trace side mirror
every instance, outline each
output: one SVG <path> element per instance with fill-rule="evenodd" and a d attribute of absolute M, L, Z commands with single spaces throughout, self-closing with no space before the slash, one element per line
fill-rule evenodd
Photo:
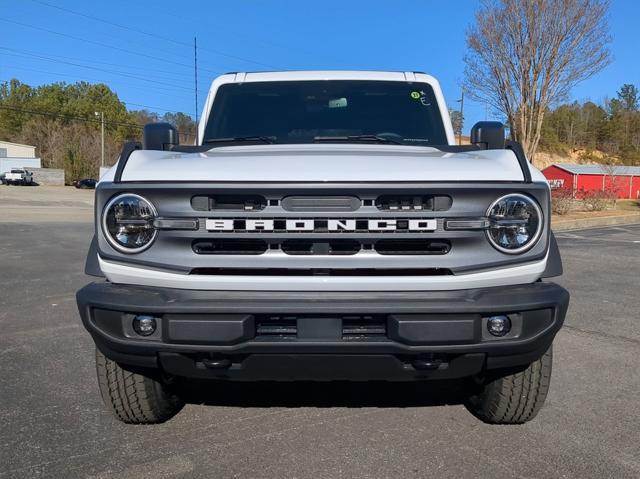
<path fill-rule="evenodd" d="M 477 123 L 471 128 L 470 141 L 472 144 L 476 144 L 487 149 L 504 149 L 505 145 L 505 130 L 504 126 L 501 122 L 491 121 L 482 121 Z"/>
<path fill-rule="evenodd" d="M 144 126 L 143 133 L 143 150 L 163 150 L 168 149 L 169 146 L 179 144 L 179 132 L 174 126 L 168 123 L 149 123 Z"/>

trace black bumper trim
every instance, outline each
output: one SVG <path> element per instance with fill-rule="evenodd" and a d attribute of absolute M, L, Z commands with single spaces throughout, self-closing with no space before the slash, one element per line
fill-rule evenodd
<path fill-rule="evenodd" d="M 517 366 L 532 362 L 546 351 L 563 323 L 569 300 L 568 292 L 554 283 L 538 282 L 526 285 L 445 292 L 391 292 L 387 293 L 347 292 L 235 292 L 186 290 L 92 283 L 77 292 L 77 302 L 84 326 L 91 334 L 98 348 L 108 357 L 124 365 L 151 368 L 161 367 L 175 372 L 174 366 L 185 375 L 198 377 L 203 371 L 200 365 L 208 357 L 231 358 L 232 366 L 225 372 L 204 371 L 206 377 L 246 378 L 268 376 L 262 367 L 259 371 L 248 370 L 248 364 L 258 365 L 252 357 L 268 355 L 302 358 L 295 364 L 301 364 L 314 355 L 337 357 L 357 356 L 361 357 L 386 356 L 385 372 L 395 369 L 397 378 L 456 377 L 471 370 L 467 361 L 462 369 L 453 366 L 456 358 L 471 356 L 475 358 L 474 367 L 499 368 Z M 267 314 L 292 315 L 323 318 L 350 315 L 382 315 L 387 318 L 387 335 L 348 342 L 327 330 L 318 340 L 304 334 L 287 338 L 256 337 L 254 317 Z M 490 341 L 480 330 L 484 316 L 504 313 L 519 315 L 521 328 L 518 335 Z M 127 323 L 135 313 L 155 314 L 163 318 L 158 335 L 147 338 L 138 337 L 119 325 Z M 431 358 L 435 356 L 449 365 L 438 372 L 413 371 L 411 365 L 416 358 Z M 198 320 L 208 335 L 222 330 L 226 333 L 218 339 L 196 338 L 201 330 L 193 327 Z M 367 370 L 361 370 L 362 376 L 378 376 L 375 359 Z M 157 359 L 167 354 L 179 355 L 183 360 L 170 362 Z M 330 329 L 340 322 L 330 321 L 325 324 Z M 184 317 L 186 329 L 176 329 L 181 323 Z"/>

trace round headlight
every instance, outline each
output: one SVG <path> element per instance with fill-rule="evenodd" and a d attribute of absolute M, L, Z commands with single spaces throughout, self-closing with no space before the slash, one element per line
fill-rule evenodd
<path fill-rule="evenodd" d="M 509 194 L 498 199 L 489 207 L 487 214 L 490 224 L 487 234 L 489 240 L 494 247 L 504 253 L 513 254 L 522 253 L 534 246 L 541 235 L 544 221 L 542 211 L 535 200 L 522 194 Z"/>
<path fill-rule="evenodd" d="M 102 225 L 105 236 L 111 245 L 119 251 L 127 253 L 137 253 L 143 251 L 151 245 L 157 234 L 152 221 L 158 216 L 155 207 L 146 199 L 138 195 L 127 193 L 115 197 L 108 202 L 104 209 Z"/>

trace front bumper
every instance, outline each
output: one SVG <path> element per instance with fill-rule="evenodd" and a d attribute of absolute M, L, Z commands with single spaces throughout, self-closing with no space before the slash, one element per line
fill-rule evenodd
<path fill-rule="evenodd" d="M 92 283 L 77 292 L 77 302 L 84 326 L 91 334 L 97 346 L 107 357 L 131 368 L 160 368 L 168 374 L 193 377 L 247 380 L 294 379 L 404 380 L 452 378 L 475 375 L 486 369 L 519 367 L 535 360 L 547 350 L 564 320 L 569 301 L 568 291 L 553 283 L 537 282 L 529 285 L 436 292 L 248 292 L 202 291 Z M 505 337 L 495 338 L 486 331 L 487 316 L 507 314 L 512 322 L 512 330 Z M 156 332 L 148 337 L 137 335 L 131 325 L 136 313 L 158 317 Z"/>

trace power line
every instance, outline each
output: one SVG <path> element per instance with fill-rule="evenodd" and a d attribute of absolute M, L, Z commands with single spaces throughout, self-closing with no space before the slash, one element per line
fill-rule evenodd
<path fill-rule="evenodd" d="M 171 113 L 181 113 L 189 115 L 183 111 L 174 109 L 169 109 L 161 107 L 150 105 L 142 104 L 131 102 L 121 99 L 118 100 L 126 106 L 130 105 L 152 110 L 157 110 L 166 112 Z M 0 78 L 0 82 L 7 82 L 11 80 L 10 78 Z M 129 112 L 134 112 L 139 110 L 128 109 Z"/>
<path fill-rule="evenodd" d="M 191 68 L 191 65 L 174 61 L 159 57 L 142 53 L 103 43 L 67 34 L 36 26 L 2 18 L 0 18 L 0 21 L 24 27 L 46 32 L 52 34 L 95 45 L 102 47 L 107 48 L 126 53 L 136 55 L 154 60 L 171 64 L 184 67 Z M 219 74 L 219 71 L 202 68 L 205 70 L 215 74 Z"/>
<path fill-rule="evenodd" d="M 58 118 L 70 121 L 77 121 L 89 123 L 101 123 L 101 119 L 94 118 L 76 117 L 59 113 L 39 111 L 21 108 L 0 105 L 0 109 L 14 111 L 22 113 Z M 107 120 L 103 122 L 107 125 L 124 126 L 141 130 L 145 127 L 136 124 L 130 123 L 111 121 Z M 183 133 L 190 136 L 195 135 L 192 130 L 183 131 Z"/>
<path fill-rule="evenodd" d="M 75 75 L 61 73 L 21 66 L 11 65 L 6 65 L 21 70 L 29 71 L 63 77 L 73 78 L 77 81 L 96 82 L 105 84 L 104 79 L 102 78 L 93 78 L 89 77 L 79 78 Z M 129 86 L 139 90 L 148 91 L 148 89 L 153 89 L 165 92 L 176 92 L 175 88 L 170 88 L 158 86 L 143 86 L 121 81 L 117 79 L 115 80 L 111 80 L 111 83 L 117 83 Z"/>
<path fill-rule="evenodd" d="M 0 46 L 0 49 L 13 52 L 17 55 L 40 57 L 45 58 L 51 61 L 61 61 L 60 59 L 72 62 L 78 62 L 91 63 L 127 69 L 134 69 L 138 74 L 141 70 L 140 67 L 133 67 L 121 64 L 101 61 L 93 59 L 79 58 L 70 57 L 48 53 L 44 54 L 40 52 L 29 50 L 25 50 Z M 154 73 L 154 77 L 174 81 L 185 81 L 189 76 L 189 74 L 149 68 L 144 67 L 144 72 L 155 72 L 164 74 L 177 76 L 182 78 L 174 78 L 158 76 Z M 132 74 L 129 70 L 123 73 Z M 106 70 L 110 72 L 115 70 Z"/>
<path fill-rule="evenodd" d="M 76 117 L 59 113 L 47 112 L 26 109 L 1 105 L 0 104 L 0 109 L 7 110 L 36 115 L 47 116 L 64 119 L 71 121 L 81 121 L 91 123 L 101 123 L 101 120 L 96 118 L 90 118 Z M 106 121 L 103 123 L 116 126 L 125 126 L 139 129 L 143 129 L 142 126 L 130 123 L 110 121 Z"/>
<path fill-rule="evenodd" d="M 82 68 L 119 75 L 138 80 L 151 83 L 168 86 L 189 91 L 191 91 L 191 88 L 171 83 L 164 82 L 130 74 L 130 73 L 96 67 L 75 63 L 35 54 L 9 53 L 4 53 L 0 52 L 0 55 L 6 55 L 22 57 L 32 57 L 37 59 L 56 63 L 60 63 L 77 67 Z M 0 50 L 11 50 L 4 47 L 0 47 Z"/>
<path fill-rule="evenodd" d="M 188 47 L 192 47 L 188 42 L 184 42 L 160 35 L 135 28 L 108 20 L 104 19 L 66 8 L 51 4 L 41 0 L 31 0 L 32 2 L 85 18 L 130 31 L 150 37 L 159 39 L 179 45 Z M 269 68 L 279 68 L 272 65 L 246 58 L 226 53 L 218 50 L 200 47 L 201 50 L 206 51 L 229 58 Z"/>
<path fill-rule="evenodd" d="M 184 112 L 179 110 L 174 110 L 153 106 L 131 102 L 130 102 L 123 100 L 119 100 L 126 105 L 131 105 L 148 109 L 154 110 L 158 110 L 171 113 L 183 113 L 188 114 Z M 128 111 L 132 111 L 134 110 L 130 110 Z"/>

